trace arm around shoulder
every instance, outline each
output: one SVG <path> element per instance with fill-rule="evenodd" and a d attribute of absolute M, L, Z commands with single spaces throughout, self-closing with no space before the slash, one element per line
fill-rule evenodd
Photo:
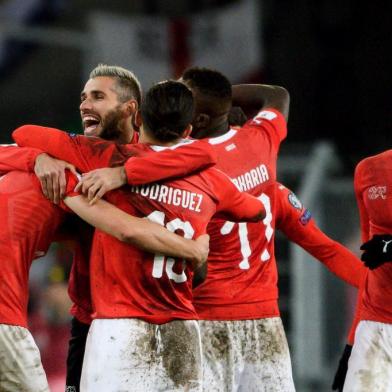
<path fill-rule="evenodd" d="M 286 120 L 288 120 L 290 100 L 289 92 L 284 87 L 272 85 L 258 84 L 241 84 L 232 86 L 233 96 L 233 106 L 240 106 L 249 117 L 254 115 L 263 108 L 272 108 L 277 110 L 282 113 Z"/>

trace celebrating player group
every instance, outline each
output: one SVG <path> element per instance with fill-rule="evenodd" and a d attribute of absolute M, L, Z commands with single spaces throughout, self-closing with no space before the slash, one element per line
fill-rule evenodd
<path fill-rule="evenodd" d="M 280 143 L 286 138 L 290 94 L 282 87 L 267 85 L 232 85 L 224 75 L 215 70 L 194 67 L 185 71 L 180 79 L 157 82 L 143 95 L 137 77 L 130 71 L 117 66 L 98 65 L 90 74 L 81 94 L 80 113 L 85 135 L 78 135 L 39 125 L 25 125 L 12 132 L 16 145 L 0 146 L 0 254 L 2 269 L 0 277 L 0 392 L 47 392 L 49 388 L 38 350 L 27 324 L 28 278 L 32 261 L 45 254 L 51 242 L 66 237 L 72 239 L 74 257 L 69 281 L 72 321 L 67 360 L 66 392 L 241 391 L 295 392 L 289 351 L 278 307 L 277 270 L 274 248 L 275 229 L 279 229 L 292 241 L 300 245 L 346 283 L 359 288 L 357 314 L 332 387 L 341 391 L 392 391 L 392 385 L 392 285 L 392 218 L 388 212 L 391 153 L 387 152 L 359 163 L 355 176 L 355 187 L 360 211 L 365 265 L 345 247 L 326 236 L 316 225 L 310 213 L 289 189 L 276 181 L 276 165 Z"/>

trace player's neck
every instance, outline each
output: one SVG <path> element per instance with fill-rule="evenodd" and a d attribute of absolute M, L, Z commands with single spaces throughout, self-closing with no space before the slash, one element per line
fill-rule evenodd
<path fill-rule="evenodd" d="M 211 123 L 207 128 L 200 129 L 196 132 L 192 132 L 191 136 L 198 139 L 217 137 L 222 135 L 228 132 L 230 128 L 229 124 L 226 120 L 222 122 Z"/>
<path fill-rule="evenodd" d="M 182 138 L 178 138 L 169 142 L 163 142 L 155 138 L 151 135 L 146 132 L 142 131 L 140 133 L 139 139 L 139 143 L 168 147 L 178 144 L 181 139 Z"/>
<path fill-rule="evenodd" d="M 132 127 L 124 132 L 121 132 L 116 140 L 116 143 L 121 144 L 127 144 L 131 143 L 134 137 L 134 132 L 135 132 Z"/>

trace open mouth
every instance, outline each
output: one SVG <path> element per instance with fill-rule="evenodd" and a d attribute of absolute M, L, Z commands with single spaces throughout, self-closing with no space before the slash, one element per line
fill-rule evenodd
<path fill-rule="evenodd" d="M 100 119 L 94 116 L 88 115 L 87 115 L 83 117 L 83 122 L 84 134 L 88 136 L 93 136 L 96 134 L 96 130 L 98 127 L 100 123 Z"/>

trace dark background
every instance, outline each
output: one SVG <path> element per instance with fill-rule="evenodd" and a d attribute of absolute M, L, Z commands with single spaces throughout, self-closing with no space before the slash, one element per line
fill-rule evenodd
<path fill-rule="evenodd" d="M 318 1 L 300 0 L 265 0 L 260 3 L 260 36 L 254 40 L 262 40 L 264 63 L 260 68 L 259 81 L 265 83 L 282 84 L 292 93 L 288 143 L 329 139 L 335 143 L 344 163 L 344 170 L 350 173 L 359 159 L 386 149 L 390 147 L 391 113 L 391 58 L 390 54 L 392 35 L 391 20 L 392 2 L 358 2 L 351 0 L 322 0 Z M 10 142 L 10 131 L 19 125 L 26 123 L 46 124 L 67 129 L 80 130 L 78 108 L 80 91 L 83 85 L 81 53 L 73 49 L 50 47 L 8 39 L 3 49 L 7 55 L 0 67 L 0 115 L 2 122 L 0 142 Z M 106 9 L 112 12 L 131 13 L 161 13 L 178 17 L 209 8 L 216 8 L 235 1 L 206 0 L 202 1 L 133 1 L 63 0 L 51 1 L 42 1 L 42 8 L 24 22 L 30 25 L 67 28 L 82 32 L 86 30 L 86 14 L 93 9 Z"/>

